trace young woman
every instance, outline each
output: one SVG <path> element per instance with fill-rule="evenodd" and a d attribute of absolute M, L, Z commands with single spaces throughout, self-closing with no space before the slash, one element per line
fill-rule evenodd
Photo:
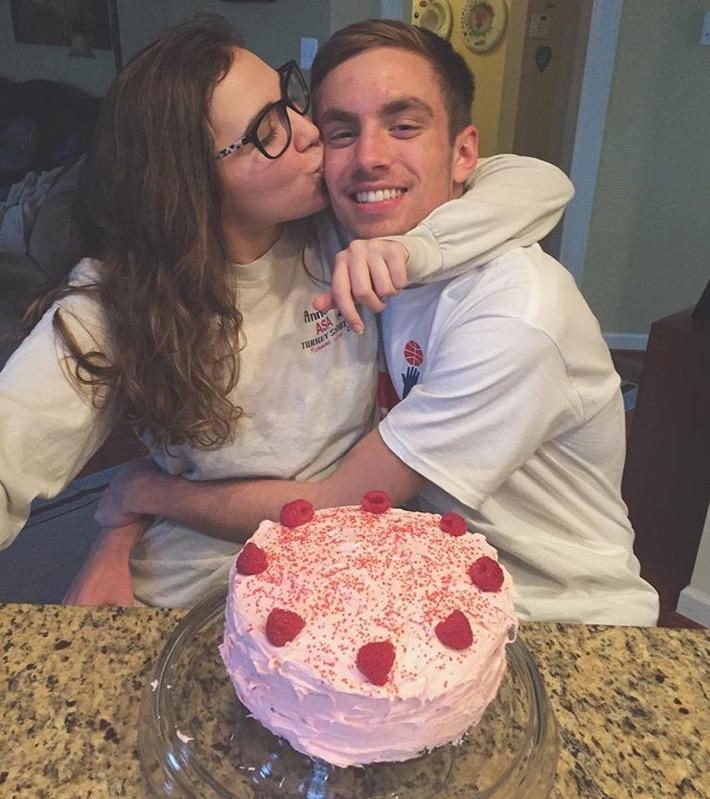
<path fill-rule="evenodd" d="M 317 129 L 308 118 L 308 90 L 294 62 L 274 71 L 242 46 L 224 19 L 200 17 L 179 27 L 138 54 L 117 78 L 105 100 L 84 177 L 83 206 L 91 236 L 90 256 L 75 267 L 67 287 L 43 303 L 41 318 L 0 375 L 0 543 L 7 546 L 24 525 L 33 498 L 57 495 L 101 444 L 119 417 L 125 417 L 150 448 L 152 459 L 167 474 L 198 480 L 256 476 L 310 480 L 327 475 L 376 419 L 376 326 L 370 319 L 359 336 L 336 311 L 313 311 L 312 300 L 330 281 L 334 254 L 342 247 L 328 213 L 322 179 L 322 147 Z M 468 260 L 540 238 L 553 226 L 570 195 L 569 182 L 553 166 L 510 158 L 484 165 L 466 196 L 466 221 L 443 208 L 435 212 L 442 240 L 413 248 L 407 267 L 421 276 L 442 263 L 431 259 L 431 247 L 463 233 L 472 238 Z M 142 603 L 187 607 L 224 581 L 237 545 L 158 518 L 131 552 L 132 592 Z M 373 241 L 349 250 L 338 262 L 358 285 L 367 272 L 375 289 L 357 291 L 374 306 L 401 283 L 400 269 L 408 254 L 394 242 Z M 111 550 L 123 563 L 144 526 L 137 524 L 104 534 L 94 558 Z M 132 596 L 106 597 L 88 590 L 75 601 L 131 601 Z M 510 221 L 501 227 L 501 214 L 510 212 Z M 501 209 L 501 196 L 509 198 L 510 208 Z"/>

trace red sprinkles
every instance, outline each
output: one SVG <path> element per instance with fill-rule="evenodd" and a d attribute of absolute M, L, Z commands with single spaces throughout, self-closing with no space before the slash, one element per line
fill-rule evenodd
<path fill-rule="evenodd" d="M 485 592 L 498 592 L 503 584 L 504 578 L 503 572 L 497 561 L 487 556 L 482 556 L 475 561 L 468 569 L 468 573 L 473 583 L 481 590 Z"/>
<path fill-rule="evenodd" d="M 291 611 L 278 608 L 274 608 L 269 614 L 266 624 L 266 635 L 270 643 L 275 646 L 280 647 L 293 640 L 301 631 L 305 625 L 304 619 L 296 613 Z"/>
<path fill-rule="evenodd" d="M 359 671 L 374 685 L 382 686 L 386 684 L 395 659 L 395 650 L 391 641 L 370 642 L 361 647 L 358 652 L 356 661 Z"/>
<path fill-rule="evenodd" d="M 258 574 L 266 570 L 268 565 L 268 561 L 265 552 L 254 543 L 248 542 L 242 549 L 237 558 L 236 564 L 238 573 L 244 575 L 253 575 Z"/>

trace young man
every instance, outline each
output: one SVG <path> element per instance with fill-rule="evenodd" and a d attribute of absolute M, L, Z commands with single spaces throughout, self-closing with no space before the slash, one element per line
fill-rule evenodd
<path fill-rule="evenodd" d="M 523 618 L 617 624 L 655 624 L 658 606 L 655 591 L 641 579 L 632 548 L 633 535 L 619 491 L 624 452 L 623 413 L 618 380 L 597 324 L 567 272 L 537 246 L 515 249 L 457 278 L 405 290 L 390 300 L 383 318 L 383 338 L 389 370 L 401 400 L 378 427 L 357 445 L 330 476 L 314 484 L 271 481 L 199 484 L 158 474 L 148 466 L 135 467 L 117 480 L 98 515 L 104 524 L 128 522 L 137 513 L 162 513 L 218 537 L 235 538 L 249 533 L 262 518 L 276 518 L 281 504 L 302 495 L 318 506 L 355 503 L 367 489 L 385 488 L 397 504 L 419 492 L 425 509 L 460 512 L 496 546 L 515 579 L 517 607 Z M 318 54 L 313 70 L 317 118 L 326 146 L 326 177 L 333 206 L 342 224 L 358 238 L 395 237 L 411 229 L 438 206 L 458 197 L 477 160 L 476 132 L 467 119 L 474 87 L 464 62 L 446 43 L 427 32 L 387 20 L 354 24 L 334 35 Z"/>

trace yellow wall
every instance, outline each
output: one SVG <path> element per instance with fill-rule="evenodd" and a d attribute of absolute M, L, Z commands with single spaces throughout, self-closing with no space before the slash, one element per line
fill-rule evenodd
<path fill-rule="evenodd" d="M 495 148 L 488 149 L 481 155 L 489 155 L 498 152 L 515 152 L 514 143 L 519 112 L 519 99 L 523 77 L 523 64 L 529 9 L 533 0 L 508 0 L 509 10 L 508 25 L 505 36 L 505 60 L 501 84 L 501 98 L 495 142 Z"/>
<path fill-rule="evenodd" d="M 463 54 L 473 73 L 476 81 L 476 96 L 472 110 L 473 120 L 479 131 L 480 139 L 479 147 L 481 155 L 490 155 L 500 151 L 499 142 L 506 62 L 510 58 L 518 62 L 522 51 L 521 41 L 513 40 L 510 35 L 519 35 L 518 19 L 524 19 L 528 0 L 508 0 L 509 10 L 507 28 L 498 44 L 492 50 L 482 53 L 474 53 L 466 47 L 460 25 L 460 11 L 456 16 L 451 38 L 451 43 L 457 51 Z M 513 77 L 520 72 L 512 69 L 511 73 Z"/>
<path fill-rule="evenodd" d="M 480 154 L 484 156 L 511 150 L 515 129 L 515 120 L 520 68 L 529 0 L 507 0 L 508 12 L 507 28 L 498 44 L 492 50 L 482 53 L 474 53 L 466 47 L 461 28 L 461 12 L 464 4 L 463 0 L 450 0 L 454 21 L 450 40 L 454 48 L 464 56 L 476 79 L 476 95 L 472 111 L 472 118 L 479 131 L 480 139 Z M 413 5 L 413 13 L 416 8 L 416 1 Z"/>

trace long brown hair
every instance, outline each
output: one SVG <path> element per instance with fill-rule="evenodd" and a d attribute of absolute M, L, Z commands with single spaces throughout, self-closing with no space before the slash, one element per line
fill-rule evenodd
<path fill-rule="evenodd" d="M 189 444 L 204 448 L 227 442 L 242 411 L 228 396 L 238 382 L 242 323 L 221 219 L 222 202 L 209 119 L 212 91 L 231 66 L 240 39 L 224 19 L 215 15 L 200 15 L 168 33 L 134 57 L 115 80 L 102 105 L 93 142 L 82 177 L 77 210 L 86 252 L 101 260 L 100 279 L 92 286 L 60 288 L 30 309 L 33 322 L 57 299 L 76 291 L 94 293 L 105 315 L 111 354 L 82 351 L 58 310 L 52 322 L 75 361 L 72 372 L 78 383 L 91 386 L 95 403 L 107 395 L 121 401 L 126 420 L 159 444 Z"/>

